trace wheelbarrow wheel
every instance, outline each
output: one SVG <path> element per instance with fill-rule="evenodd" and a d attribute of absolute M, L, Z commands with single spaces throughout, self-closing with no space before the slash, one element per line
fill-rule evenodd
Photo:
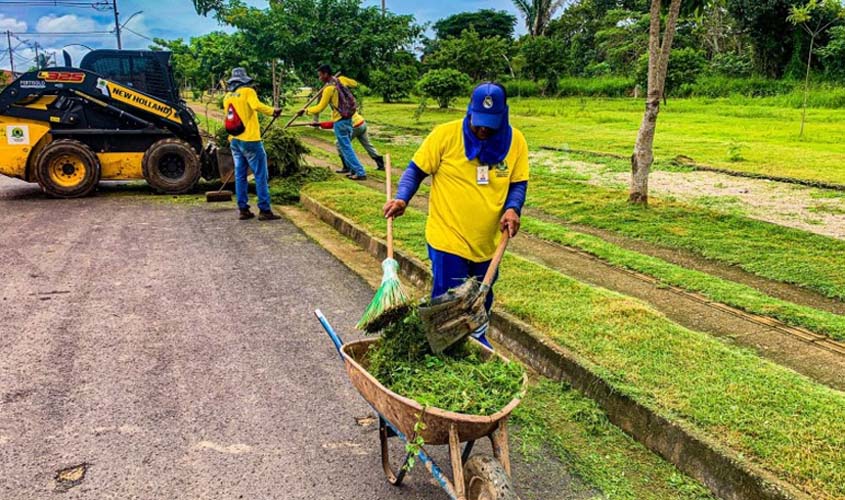
<path fill-rule="evenodd" d="M 464 476 L 466 496 L 467 500 L 519 500 L 509 477 L 501 463 L 493 457 L 482 455 L 474 455 L 464 464 Z"/>

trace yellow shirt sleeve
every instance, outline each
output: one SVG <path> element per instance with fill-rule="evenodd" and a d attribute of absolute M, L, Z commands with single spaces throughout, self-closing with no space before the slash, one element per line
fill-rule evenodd
<path fill-rule="evenodd" d="M 333 85 L 323 87 L 321 99 L 318 104 L 307 109 L 307 113 L 311 115 L 317 115 L 327 108 L 331 102 L 334 95 L 335 89 Z"/>
<path fill-rule="evenodd" d="M 257 112 L 267 115 L 272 115 L 274 112 L 274 108 L 263 103 L 259 100 L 257 94 L 254 89 L 250 88 L 245 89 L 248 104 L 250 108 Z"/>
<path fill-rule="evenodd" d="M 527 181 L 529 180 L 529 158 L 527 142 L 522 133 L 514 128 L 513 133 L 513 142 L 512 146 L 517 148 L 516 160 L 511 177 L 510 182 L 513 183 Z"/>
<path fill-rule="evenodd" d="M 354 88 L 358 86 L 358 82 L 356 80 L 343 76 L 339 76 L 338 79 L 342 85 L 343 85 L 349 88 Z"/>
<path fill-rule="evenodd" d="M 438 126 L 428 135 L 415 154 L 412 160 L 420 170 L 430 175 L 435 174 L 440 165 L 445 146 L 445 142 L 448 138 L 444 132 L 444 127 Z"/>

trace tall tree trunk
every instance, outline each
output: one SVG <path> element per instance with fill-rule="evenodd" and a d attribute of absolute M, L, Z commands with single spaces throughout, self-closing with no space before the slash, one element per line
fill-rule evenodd
<path fill-rule="evenodd" d="M 650 14 L 648 85 L 645 111 L 631 158 L 632 170 L 629 193 L 629 203 L 648 205 L 648 181 L 650 170 L 654 160 L 653 148 L 657 119 L 660 109 L 660 100 L 664 94 L 666 75 L 680 8 L 681 0 L 671 0 L 662 45 L 660 39 L 660 20 L 661 0 L 652 0 Z"/>

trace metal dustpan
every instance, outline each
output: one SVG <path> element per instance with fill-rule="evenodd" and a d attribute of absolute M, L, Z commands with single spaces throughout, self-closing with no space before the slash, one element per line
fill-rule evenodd
<path fill-rule="evenodd" d="M 484 304 L 509 241 L 508 231 L 504 231 L 498 247 L 486 274 L 481 282 L 476 279 L 469 279 L 460 286 L 430 300 L 419 308 L 420 318 L 425 322 L 427 339 L 433 352 L 439 354 L 451 346 L 461 341 L 484 325 L 490 320 Z"/>

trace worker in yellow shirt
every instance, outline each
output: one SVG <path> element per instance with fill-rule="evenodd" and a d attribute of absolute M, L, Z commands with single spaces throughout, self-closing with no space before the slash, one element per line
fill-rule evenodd
<path fill-rule="evenodd" d="M 225 126 L 230 135 L 230 144 L 235 166 L 235 188 L 240 220 L 247 220 L 255 217 L 248 204 L 248 168 L 252 170 L 255 180 L 259 212 L 259 220 L 276 220 L 282 218 L 271 211 L 268 177 L 267 155 L 263 145 L 258 113 L 277 117 L 282 110 L 261 103 L 252 85 L 254 81 L 243 68 L 233 68 L 232 77 L 227 81 L 228 91 L 224 98 L 223 108 L 226 113 Z"/>
<path fill-rule="evenodd" d="M 433 280 L 432 299 L 460 285 L 468 278 L 483 279 L 503 231 L 514 237 L 520 228 L 520 216 L 525 200 L 529 175 L 528 146 L 523 134 L 509 124 L 506 91 L 500 84 L 486 82 L 474 88 L 465 118 L 437 126 L 424 141 L 401 178 L 395 199 L 384 205 L 384 217 L 400 217 L 426 176 L 432 177 L 426 233 L 429 257 L 432 263 Z M 473 335 L 486 345 L 486 325 Z M 487 297 L 486 307 L 489 313 L 493 300 L 492 290 Z"/>
<path fill-rule="evenodd" d="M 367 135 L 366 124 L 362 116 L 358 113 L 356 101 L 350 90 L 358 85 L 355 80 L 342 76 L 335 78 L 329 65 L 321 65 L 317 70 L 319 79 L 325 84 L 320 102 L 304 111 L 300 111 L 299 115 L 306 112 L 310 115 L 318 115 L 329 106 L 332 110 L 332 121 L 337 145 L 344 168 L 337 173 L 350 172 L 349 179 L 359 181 L 366 179 L 366 173 L 352 146 L 352 139 L 357 137 L 378 166 L 382 168 L 383 162 L 382 158 L 369 142 Z"/>

